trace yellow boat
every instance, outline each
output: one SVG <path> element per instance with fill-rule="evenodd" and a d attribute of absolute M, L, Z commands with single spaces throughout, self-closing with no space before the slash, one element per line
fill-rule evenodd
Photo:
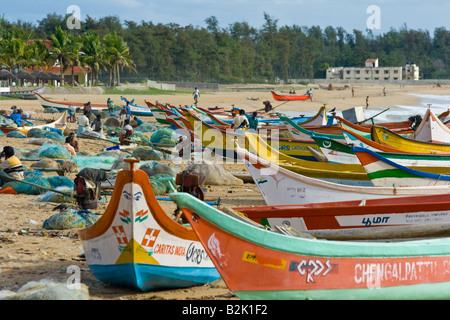
<path fill-rule="evenodd" d="M 276 164 L 284 169 L 310 177 L 349 184 L 355 184 L 355 181 L 363 181 L 370 186 L 368 175 L 361 164 L 344 164 L 321 162 L 296 159 L 276 150 L 270 146 L 259 136 L 253 133 L 245 133 L 248 145 L 249 146 L 245 148 L 259 157 L 265 160 Z M 349 183 L 348 180 L 353 181 L 352 183 Z"/>
<path fill-rule="evenodd" d="M 203 146 L 207 149 L 211 150 L 217 155 L 232 159 L 238 159 L 237 155 L 234 150 L 235 146 L 235 140 L 237 140 L 240 146 L 248 145 L 245 140 L 244 131 L 239 130 L 235 131 L 232 129 L 223 129 L 219 127 L 205 123 L 198 118 L 187 109 L 181 109 L 193 127 L 195 135 L 200 139 Z M 288 155 L 295 158 L 306 160 L 316 161 L 316 159 L 308 149 L 308 147 L 321 154 L 320 148 L 318 146 L 313 140 L 300 140 L 289 138 L 278 138 L 277 135 L 279 131 L 269 130 L 260 130 L 260 135 L 262 132 L 267 133 L 268 136 L 264 138 L 271 147 Z"/>
<path fill-rule="evenodd" d="M 450 153 L 450 144 L 444 144 L 418 141 L 403 137 L 383 127 L 377 126 L 373 126 L 371 134 L 372 136 L 372 140 L 380 144 L 389 146 L 401 150 L 411 153 L 430 153 L 434 154 L 443 153 Z"/>
<path fill-rule="evenodd" d="M 260 158 L 273 163 L 287 170 L 301 174 L 305 176 L 311 177 L 343 184 L 358 185 L 372 185 L 367 183 L 369 178 L 365 170 L 361 164 L 348 164 L 308 161 L 293 158 L 270 147 L 262 138 L 255 134 L 251 133 L 245 133 L 246 141 L 248 144 L 247 150 L 255 154 Z M 450 174 L 450 167 L 444 166 L 436 166 L 432 167 L 426 166 L 406 166 L 416 170 L 431 173 Z"/>

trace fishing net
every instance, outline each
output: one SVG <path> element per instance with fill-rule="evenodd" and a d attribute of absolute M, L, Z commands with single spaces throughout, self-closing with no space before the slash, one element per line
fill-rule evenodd
<path fill-rule="evenodd" d="M 43 224 L 43 228 L 49 230 L 60 230 L 76 228 L 79 229 L 88 227 L 95 223 L 101 216 L 90 212 L 86 210 L 82 210 L 78 211 L 70 209 L 64 211 L 57 213 L 45 220 Z"/>
<path fill-rule="evenodd" d="M 35 198 L 35 200 L 43 202 L 64 203 L 69 203 L 73 202 L 73 200 L 72 196 L 68 196 L 73 193 L 73 188 L 63 187 L 59 187 L 54 190 L 59 191 L 64 193 L 68 195 L 66 195 L 59 193 L 51 191 L 46 192 L 42 194 Z"/>
<path fill-rule="evenodd" d="M 26 157 L 31 159 L 40 158 L 63 159 L 71 159 L 71 157 L 67 150 L 64 146 L 47 143 L 44 143 L 42 146 L 36 149 L 29 151 L 26 155 Z"/>
<path fill-rule="evenodd" d="M 92 157 L 75 156 L 71 159 L 77 166 L 80 171 L 84 168 L 105 169 L 110 169 L 111 167 L 117 159 L 117 157 L 105 155 L 101 155 L 103 156 L 90 156 Z"/>
<path fill-rule="evenodd" d="M 199 164 L 195 163 L 191 163 L 185 170 L 191 173 L 196 174 L 200 176 L 200 181 L 204 181 L 203 184 L 206 185 L 243 185 L 243 180 L 237 178 L 227 171 L 219 164 L 203 162 Z"/>
<path fill-rule="evenodd" d="M 152 135 L 150 139 L 151 142 L 154 143 L 161 143 L 161 140 L 164 138 L 171 140 L 171 136 L 175 136 L 174 131 L 173 129 L 169 128 L 166 127 L 166 128 L 159 129 L 155 132 Z"/>
<path fill-rule="evenodd" d="M 132 154 L 132 157 L 142 160 L 161 160 L 158 154 L 150 147 L 138 147 L 140 148 L 136 148 Z"/>
<path fill-rule="evenodd" d="M 79 288 L 75 289 L 68 286 L 67 282 L 59 283 L 54 282 L 51 280 L 45 279 L 38 281 L 32 281 L 27 283 L 16 292 L 5 290 L 0 291 L 0 300 L 89 300 L 89 292 L 88 288 L 85 284 L 79 283 Z"/>
<path fill-rule="evenodd" d="M 62 131 L 57 129 L 51 128 L 46 128 L 49 130 L 45 130 L 38 128 L 34 128 L 30 130 L 29 130 L 27 134 L 28 139 L 29 138 L 44 138 L 53 140 L 60 144 L 64 144 L 65 142 L 65 138 L 62 134 Z M 53 129 L 55 131 L 53 131 L 49 129 Z"/>
<path fill-rule="evenodd" d="M 27 136 L 21 132 L 16 130 L 15 131 L 11 131 L 5 135 L 7 136 L 5 137 L 12 138 L 27 138 Z"/>
<path fill-rule="evenodd" d="M 158 127 L 150 123 L 146 122 L 142 124 L 134 129 L 135 132 L 154 132 L 158 130 Z"/>
<path fill-rule="evenodd" d="M 171 189 L 168 181 L 164 181 L 167 180 L 163 178 L 169 178 L 171 181 L 173 177 L 174 178 L 173 174 L 161 173 L 163 174 L 157 174 L 149 177 L 149 180 L 155 195 L 163 195 L 168 193 Z"/>
<path fill-rule="evenodd" d="M 140 166 L 139 169 L 144 171 L 150 177 L 154 175 L 166 173 L 164 174 L 173 174 L 175 170 L 171 167 L 167 165 L 161 164 L 155 161 L 151 162 L 147 163 Z"/>
<path fill-rule="evenodd" d="M 24 172 L 24 179 L 19 181 L 11 181 L 4 184 L 2 188 L 10 187 L 18 193 L 33 195 L 39 195 L 48 191 L 47 189 L 54 189 L 61 187 L 73 188 L 73 181 L 66 177 L 56 176 L 44 176 L 41 171 L 35 170 L 37 171 L 28 171 Z M 46 189 L 40 188 L 40 186 L 46 188 Z"/>

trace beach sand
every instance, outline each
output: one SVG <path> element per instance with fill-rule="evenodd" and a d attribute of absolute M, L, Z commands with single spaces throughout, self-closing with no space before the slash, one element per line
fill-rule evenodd
<path fill-rule="evenodd" d="M 80 254 L 81 243 L 77 230 L 43 230 L 42 225 L 45 220 L 55 213 L 54 208 L 57 204 L 35 201 L 36 196 L 0 194 L 0 290 L 6 289 L 16 291 L 30 281 L 48 279 L 58 282 L 66 282 L 69 277 L 67 270 L 72 264 L 81 268 L 81 282 L 89 287 L 90 300 L 156 300 L 160 299 L 177 300 L 231 300 L 236 299 L 227 289 L 222 280 L 211 284 L 185 289 L 142 292 L 133 289 L 116 287 L 97 281 L 90 272 L 85 260 Z M 417 105 L 421 102 L 409 93 L 421 94 L 450 95 L 450 86 L 414 85 L 409 86 L 387 85 L 387 97 L 383 96 L 383 85 L 368 85 L 356 84 L 355 89 L 356 96 L 352 98 L 350 89 L 342 91 L 315 90 L 313 101 L 295 102 L 280 105 L 276 110 L 285 111 L 316 112 L 323 104 L 327 104 L 327 109 L 345 110 L 357 106 L 365 106 L 366 97 L 369 96 L 369 105 L 374 106 L 394 108 L 399 105 Z M 249 112 L 263 108 L 262 101 L 269 100 L 274 107 L 282 103 L 274 101 L 268 89 L 269 85 L 238 86 L 226 86 L 220 91 L 200 92 L 199 107 L 222 107 L 229 110 L 232 104 Z M 247 183 L 242 186 L 213 186 L 205 195 L 205 200 L 214 201 L 220 196 L 222 207 L 230 206 L 235 207 L 265 205 L 262 197 L 254 184 Z M 43 113 L 43 109 L 37 100 L 1 100 L 0 109 L 7 109 L 15 105 L 26 111 L 34 112 L 32 118 L 55 119 L 60 115 Z M 177 105 L 186 105 L 194 102 L 191 94 L 183 93 L 172 95 L 148 96 L 134 95 L 136 105 L 145 105 L 144 101 L 170 103 Z M 58 101 L 105 103 L 109 95 L 51 95 L 43 93 L 45 97 Z M 33 149 L 40 146 L 28 144 L 28 139 L 17 139 L 0 136 L 0 147 L 9 145 L 20 148 Z M 99 152 L 112 144 L 81 138 L 82 149 Z M 175 210 L 174 203 L 161 201 L 162 206 L 169 215 Z M 225 164 L 227 170 L 237 172 L 246 170 L 242 165 Z M 103 213 L 107 204 L 102 204 L 92 212 Z M 306 87 L 296 86 L 297 95 L 306 92 Z M 109 96 L 119 105 L 120 95 Z M 277 91 L 289 91 L 289 86 L 277 87 Z M 76 124 L 70 124 L 71 129 L 76 130 Z M 143 118 L 144 121 L 155 121 L 150 118 Z M 67 176 L 73 180 L 75 175 L 71 174 Z M 32 165 L 28 161 L 24 165 Z"/>

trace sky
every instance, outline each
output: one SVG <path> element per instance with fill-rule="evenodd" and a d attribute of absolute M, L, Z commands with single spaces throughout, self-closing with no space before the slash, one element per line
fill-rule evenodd
<path fill-rule="evenodd" d="M 450 1 L 440 0 L 300 0 L 144 0 L 19 0 L 10 1 L 4 0 L 0 10 L 0 14 L 4 14 L 6 20 L 14 22 L 20 20 L 36 24 L 50 13 L 65 15 L 69 7 L 74 5 L 79 8 L 82 23 L 87 15 L 96 19 L 111 15 L 119 17 L 122 22 L 129 20 L 138 23 L 142 21 L 157 23 L 175 23 L 182 26 L 191 25 L 195 27 L 206 27 L 205 19 L 212 16 L 216 17 L 221 28 L 225 28 L 235 22 L 247 22 L 251 27 L 260 28 L 264 23 L 264 12 L 277 21 L 278 27 L 296 25 L 300 26 L 341 27 L 350 32 L 354 29 L 365 31 L 369 28 L 375 34 L 381 34 L 387 32 L 393 28 L 398 30 L 406 25 L 407 29 L 428 30 L 432 34 L 436 27 L 444 27 L 450 30 Z"/>

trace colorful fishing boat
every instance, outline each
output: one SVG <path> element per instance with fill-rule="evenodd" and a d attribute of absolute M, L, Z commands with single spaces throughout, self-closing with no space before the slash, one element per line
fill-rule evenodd
<path fill-rule="evenodd" d="M 450 185 L 450 175 L 445 174 L 441 171 L 438 173 L 432 173 L 420 171 L 406 167 L 388 159 L 379 154 L 367 149 L 356 147 L 352 147 L 352 150 L 358 158 L 375 186 L 384 187 L 390 186 L 399 187 L 433 186 Z"/>
<path fill-rule="evenodd" d="M 313 140 L 312 135 L 317 131 L 312 131 L 305 128 L 295 123 L 288 117 L 280 113 L 277 113 L 278 116 L 282 122 L 283 122 L 287 129 L 292 135 L 296 139 L 309 140 Z M 339 141 L 345 141 L 345 137 L 341 134 L 332 134 L 320 132 L 320 128 L 318 131 L 320 134 L 322 136 Z M 370 137 L 370 134 L 367 134 L 367 137 Z"/>
<path fill-rule="evenodd" d="M 259 224 L 272 228 L 280 226 L 287 226 L 299 231 L 318 230 L 331 230 L 352 228 L 365 228 L 407 225 L 417 225 L 450 223 L 450 200 L 448 195 L 434 195 L 430 196 L 410 197 L 399 197 L 367 200 L 363 201 L 350 201 L 314 204 L 292 205 L 275 205 L 231 208 L 236 214 L 249 219 Z M 230 212 L 225 207 L 223 211 Z"/>
<path fill-rule="evenodd" d="M 206 123 L 197 117 L 187 109 L 182 109 L 186 117 L 189 121 L 194 131 L 201 140 L 203 146 L 208 149 L 214 152 L 216 155 L 230 159 L 238 159 L 234 149 L 234 140 L 238 140 L 242 146 L 246 146 L 244 132 L 240 130 L 236 131 L 230 129 L 226 130 L 220 129 L 212 125 Z M 310 141 L 282 138 L 276 138 L 276 130 L 271 136 L 267 138 L 267 143 L 276 150 L 283 152 L 289 156 L 301 159 L 315 161 L 316 159 L 308 149 L 308 147 L 317 151 L 320 152 L 320 151 L 317 145 L 314 141 Z"/>
<path fill-rule="evenodd" d="M 450 144 L 446 144 L 427 142 L 418 141 L 404 137 L 398 134 L 383 127 L 377 126 L 373 126 L 372 131 L 372 139 L 374 142 L 388 146 L 411 153 L 432 153 L 436 154 L 441 153 L 450 153 Z"/>
<path fill-rule="evenodd" d="M 0 129 L 5 135 L 12 131 L 18 131 L 24 134 L 27 134 L 29 130 L 34 129 L 43 129 L 48 128 L 55 129 L 61 131 L 61 135 L 65 131 L 68 125 L 67 120 L 67 112 L 63 112 L 63 114 L 56 120 L 52 122 L 41 125 L 37 125 L 31 126 L 32 125 L 14 127 L 8 126 L 0 126 Z"/>
<path fill-rule="evenodd" d="M 95 224 L 79 231 L 88 265 L 97 279 L 111 284 L 131 287 L 146 291 L 160 289 L 188 287 L 215 281 L 220 277 L 218 273 L 192 229 L 177 223 L 168 216 L 160 206 L 152 190 L 147 174 L 143 171 L 134 169 L 135 159 L 125 159 L 130 165 L 130 170 L 122 170 L 118 173 L 111 199 L 105 212 Z"/>
<path fill-rule="evenodd" d="M 417 141 L 436 143 L 450 143 L 450 130 L 434 113 L 429 107 L 421 123 L 416 129 L 408 138 Z"/>
<path fill-rule="evenodd" d="M 336 183 L 308 177 L 288 170 L 261 158 L 238 146 L 236 146 L 236 152 L 244 162 L 246 167 L 263 197 L 267 205 L 317 203 L 375 199 L 394 197 L 417 196 L 427 195 L 450 194 L 450 186 L 408 187 L 379 187 L 357 186 Z"/>
<path fill-rule="evenodd" d="M 278 94 L 273 91 L 271 91 L 271 93 L 273 97 L 276 101 L 304 101 L 310 99 L 310 96 L 308 95 L 282 95 Z"/>
<path fill-rule="evenodd" d="M 439 229 L 446 236 L 435 239 L 383 241 L 376 237 L 371 241 L 341 241 L 317 239 L 313 233 L 288 232 L 284 234 L 263 228 L 224 213 L 209 206 L 187 194 L 178 193 L 170 195 L 180 208 L 200 239 L 230 291 L 241 299 L 291 300 L 296 299 L 341 299 L 345 300 L 366 299 L 450 299 L 450 275 L 448 268 L 450 257 L 450 238 L 448 238 L 448 224 L 436 225 L 427 228 L 433 230 Z M 379 228 L 362 229 L 367 236 L 372 231 L 379 231 Z M 394 233 L 403 227 L 386 227 Z M 413 226 L 407 226 L 410 231 Z"/>
<path fill-rule="evenodd" d="M 150 108 L 147 106 L 139 106 L 133 103 L 132 103 L 125 98 L 123 97 L 120 98 L 126 103 L 127 102 L 129 103 L 131 115 L 136 116 L 143 116 L 150 117 L 153 115 Z"/>
<path fill-rule="evenodd" d="M 384 152 L 376 148 L 358 144 L 346 144 L 324 137 L 314 135 L 313 138 L 320 148 L 323 155 L 327 158 L 328 162 L 335 163 L 360 164 L 361 162 L 352 150 L 352 146 L 360 146 L 365 149 L 370 150 L 385 158 L 386 158 L 403 166 L 413 168 L 422 171 L 446 174 L 450 174 L 450 155 L 444 154 L 418 154 L 410 153 L 388 152 Z"/>

